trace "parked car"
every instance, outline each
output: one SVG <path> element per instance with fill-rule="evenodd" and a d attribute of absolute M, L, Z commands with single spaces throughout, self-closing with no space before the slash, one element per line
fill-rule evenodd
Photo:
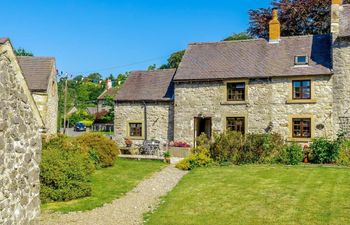
<path fill-rule="evenodd" d="M 79 123 L 76 123 L 74 127 L 74 131 L 79 132 L 81 132 L 86 131 L 86 127 L 83 123 L 77 122 Z"/>

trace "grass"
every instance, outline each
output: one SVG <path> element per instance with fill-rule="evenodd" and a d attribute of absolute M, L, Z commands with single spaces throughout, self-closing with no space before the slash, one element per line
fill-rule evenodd
<path fill-rule="evenodd" d="M 66 213 L 74 211 L 83 211 L 90 210 L 103 205 L 103 204 L 112 202 L 113 200 L 122 196 L 136 186 L 141 181 L 146 178 L 151 176 L 154 172 L 158 171 L 166 165 L 159 161 L 137 161 L 121 159 L 118 159 L 113 167 L 106 168 L 95 171 L 91 178 L 92 186 L 92 196 L 75 200 L 64 202 L 55 202 L 44 204 L 42 205 L 42 209 L 47 210 Z"/>
<path fill-rule="evenodd" d="M 144 215 L 148 225 L 161 225 L 165 224 L 178 225 L 216 225 L 239 224 L 245 225 L 274 224 L 292 225 L 307 224 L 313 225 L 350 224 L 350 168 L 311 166 L 266 166 L 248 165 L 250 166 L 218 167 L 196 169 L 187 174 L 175 189 L 166 196 L 160 208 L 155 213 Z"/>

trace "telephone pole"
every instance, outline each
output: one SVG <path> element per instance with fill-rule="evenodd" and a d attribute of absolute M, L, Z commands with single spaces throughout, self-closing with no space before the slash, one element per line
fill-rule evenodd
<path fill-rule="evenodd" d="M 68 75 L 66 72 L 65 82 L 64 97 L 64 127 L 63 134 L 66 134 L 66 128 L 67 112 L 67 100 L 68 84 Z"/>

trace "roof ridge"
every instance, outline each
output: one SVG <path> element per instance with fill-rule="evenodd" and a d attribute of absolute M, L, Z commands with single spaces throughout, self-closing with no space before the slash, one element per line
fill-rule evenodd
<path fill-rule="evenodd" d="M 16 56 L 19 58 L 27 58 L 42 59 L 55 59 L 55 57 L 53 56 Z"/>
<path fill-rule="evenodd" d="M 216 45 L 232 43 L 250 42 L 257 41 L 264 41 L 268 42 L 268 40 L 264 38 L 251 38 L 253 39 L 239 40 L 219 41 L 213 42 L 193 42 L 189 44 L 190 46 L 199 45 Z M 313 34 L 307 34 L 309 35 L 304 35 L 286 36 L 282 36 L 281 39 L 293 39 L 310 37 L 319 36 L 328 36 L 331 34 L 317 34 L 311 35 Z"/>

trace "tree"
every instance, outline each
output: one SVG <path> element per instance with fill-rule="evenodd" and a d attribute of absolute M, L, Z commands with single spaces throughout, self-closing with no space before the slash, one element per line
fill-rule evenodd
<path fill-rule="evenodd" d="M 154 65 L 150 65 L 147 70 L 150 71 L 156 70 L 157 68 L 156 64 L 152 64 Z"/>
<path fill-rule="evenodd" d="M 248 32 L 251 36 L 262 38 L 268 38 L 269 21 L 271 20 L 272 12 L 271 14 L 272 8 L 277 8 L 279 11 L 279 19 L 281 23 L 281 35 L 284 36 L 307 35 L 318 34 L 325 34 L 330 33 L 330 22 L 331 0 L 274 0 L 270 8 L 262 8 L 249 11 L 250 21 Z M 347 0 L 343 2 L 349 4 L 350 0 Z"/>
<path fill-rule="evenodd" d="M 98 73 L 93 73 L 87 76 L 87 80 L 88 80 L 94 83 L 98 83 L 102 78 L 102 75 Z"/>
<path fill-rule="evenodd" d="M 179 65 L 185 53 L 185 50 L 181 50 L 183 51 L 174 52 L 176 53 L 171 54 L 167 61 L 168 61 L 168 63 L 161 66 L 160 69 L 167 69 L 178 68 Z"/>
<path fill-rule="evenodd" d="M 242 40 L 246 40 L 254 38 L 249 34 L 246 32 L 242 32 L 240 33 L 235 33 L 228 37 L 223 40 L 223 41 L 227 41 Z"/>
<path fill-rule="evenodd" d="M 28 51 L 23 48 L 17 48 L 19 49 L 14 49 L 14 52 L 16 56 L 34 56 L 33 53 L 32 53 Z"/>

